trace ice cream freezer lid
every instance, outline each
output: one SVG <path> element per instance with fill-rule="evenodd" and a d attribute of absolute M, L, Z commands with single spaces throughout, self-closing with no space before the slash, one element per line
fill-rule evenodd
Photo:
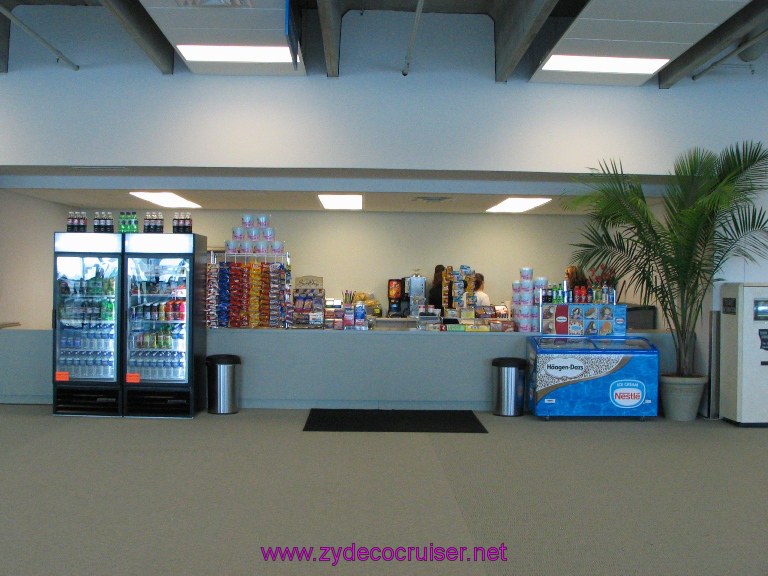
<path fill-rule="evenodd" d="M 550 337 L 545 337 L 535 338 L 536 343 L 539 350 L 562 350 L 566 349 L 571 350 L 575 349 L 586 350 L 594 350 L 595 348 L 591 341 L 591 339 L 583 337 L 561 337 L 554 336 Z"/>
<path fill-rule="evenodd" d="M 647 340 L 643 338 L 635 337 L 628 338 L 622 337 L 616 337 L 614 338 L 598 338 L 592 339 L 592 343 L 600 350 L 618 350 L 623 351 L 630 350 L 634 351 L 643 350 L 655 350 L 655 346 Z"/>
<path fill-rule="evenodd" d="M 644 338 L 636 337 L 604 337 L 600 338 L 584 337 L 570 337 L 545 336 L 533 338 L 539 351 L 552 350 L 579 350 L 587 352 L 592 351 L 610 352 L 611 351 L 656 351 L 656 347 Z"/>

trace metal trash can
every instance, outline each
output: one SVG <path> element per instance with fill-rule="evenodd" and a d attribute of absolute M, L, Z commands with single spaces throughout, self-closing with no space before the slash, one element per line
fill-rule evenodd
<path fill-rule="evenodd" d="M 527 366 L 527 360 L 520 358 L 504 357 L 506 358 L 496 358 L 492 361 L 493 371 L 493 414 L 501 416 L 519 416 L 523 414 L 525 385 L 525 370 Z"/>
<path fill-rule="evenodd" d="M 208 400 L 208 412 L 215 414 L 230 414 L 238 412 L 238 393 L 236 379 L 236 366 L 241 364 L 241 358 L 235 355 L 221 354 L 206 357 Z"/>

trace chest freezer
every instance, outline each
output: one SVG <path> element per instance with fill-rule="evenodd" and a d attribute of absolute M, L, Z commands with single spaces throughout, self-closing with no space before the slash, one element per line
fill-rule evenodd
<path fill-rule="evenodd" d="M 534 415 L 544 417 L 556 416 L 571 417 L 654 417 L 658 415 L 658 382 L 659 366 L 658 349 L 646 339 L 638 337 L 612 337 L 598 338 L 576 337 L 534 336 L 528 339 L 527 407 Z"/>

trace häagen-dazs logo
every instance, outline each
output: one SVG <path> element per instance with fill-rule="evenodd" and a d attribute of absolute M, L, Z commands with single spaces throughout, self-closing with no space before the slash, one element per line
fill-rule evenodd
<path fill-rule="evenodd" d="M 644 402 L 646 394 L 645 386 L 642 382 L 634 380 L 620 380 L 612 383 L 610 387 L 610 399 L 613 404 L 620 408 L 633 408 L 639 406 Z"/>
<path fill-rule="evenodd" d="M 547 362 L 545 366 L 545 370 L 550 376 L 554 376 L 560 378 L 575 378 L 582 374 L 585 370 L 585 365 L 580 359 L 573 357 L 566 357 L 562 358 L 555 358 Z"/>

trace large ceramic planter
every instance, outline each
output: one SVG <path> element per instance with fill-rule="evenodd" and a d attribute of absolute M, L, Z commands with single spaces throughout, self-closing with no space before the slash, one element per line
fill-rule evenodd
<path fill-rule="evenodd" d="M 680 421 L 691 421 L 696 419 L 704 389 L 708 381 L 708 376 L 682 376 L 660 375 L 660 381 L 662 404 L 665 417 L 671 420 Z"/>

